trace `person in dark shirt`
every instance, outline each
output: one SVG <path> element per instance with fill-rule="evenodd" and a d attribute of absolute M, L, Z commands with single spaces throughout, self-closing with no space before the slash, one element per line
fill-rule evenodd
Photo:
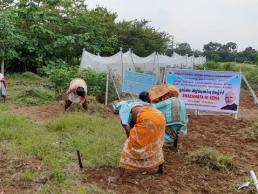
<path fill-rule="evenodd" d="M 225 98 L 226 106 L 225 106 L 220 109 L 224 110 L 228 110 L 237 111 L 238 106 L 237 105 L 236 103 L 235 105 L 235 98 L 236 100 L 234 93 L 231 91 L 230 91 L 225 94 Z"/>

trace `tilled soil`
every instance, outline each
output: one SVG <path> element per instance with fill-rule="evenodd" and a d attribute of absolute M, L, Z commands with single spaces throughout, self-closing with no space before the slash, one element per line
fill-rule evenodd
<path fill-rule="evenodd" d="M 200 116 L 190 115 L 190 121 L 187 135 L 179 139 L 179 152 L 165 151 L 165 155 L 166 161 L 164 165 L 164 175 L 155 174 L 157 169 L 146 173 L 127 173 L 122 183 L 117 185 L 113 184 L 108 184 L 107 180 L 108 176 L 112 176 L 116 174 L 116 169 L 112 168 L 84 169 L 81 173 L 81 180 L 82 184 L 95 183 L 105 189 L 109 189 L 118 194 L 127 193 L 160 193 L 178 193 L 182 194 L 201 193 L 227 194 L 234 193 L 254 193 L 251 191 L 238 191 L 236 188 L 250 176 L 248 171 L 254 170 L 258 176 L 258 141 L 250 139 L 244 139 L 239 130 L 248 127 L 252 126 L 253 123 L 258 121 L 258 106 L 254 105 L 252 97 L 248 93 L 241 94 L 240 107 L 240 111 L 236 120 L 233 116 L 214 116 L 204 115 Z M 191 164 L 187 157 L 188 153 L 201 147 L 210 147 L 223 153 L 234 156 L 234 163 L 237 169 L 229 173 L 221 172 L 214 170 L 209 170 L 202 168 L 195 164 Z M 48 104 L 50 105 L 16 107 L 13 111 L 30 116 L 33 120 L 40 121 L 45 120 L 56 116 L 62 114 L 63 110 L 63 106 L 59 103 Z"/>

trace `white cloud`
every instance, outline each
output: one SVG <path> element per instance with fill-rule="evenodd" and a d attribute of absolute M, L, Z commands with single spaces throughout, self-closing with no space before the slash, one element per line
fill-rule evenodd
<path fill-rule="evenodd" d="M 204 44 L 208 43 L 210 41 L 216 41 L 222 43 L 232 41 L 237 43 L 240 50 L 250 46 L 258 50 L 258 0 L 88 0 L 87 3 L 90 9 L 100 5 L 118 14 L 118 20 L 146 19 L 151 21 L 150 25 L 161 31 L 167 32 L 175 37 L 175 42 L 186 42 L 190 43 L 192 47 L 202 50 Z"/>

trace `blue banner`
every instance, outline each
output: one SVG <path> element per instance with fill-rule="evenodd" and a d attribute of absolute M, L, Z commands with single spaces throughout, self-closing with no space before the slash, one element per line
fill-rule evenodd
<path fill-rule="evenodd" d="M 238 113 L 240 91 L 241 81 L 241 74 L 237 72 L 217 71 L 209 71 L 187 70 L 182 70 L 168 69 L 166 76 L 166 82 L 170 84 L 174 85 L 179 89 L 180 95 L 184 100 L 187 108 L 190 109 L 203 110 L 225 112 Z"/>
<path fill-rule="evenodd" d="M 143 91 L 147 91 L 152 87 L 155 85 L 157 80 L 155 75 L 153 75 L 141 73 L 130 71 L 126 71 L 125 74 L 123 81 L 122 89 L 122 93 L 123 92 L 135 95 L 139 95 L 139 93 Z"/>

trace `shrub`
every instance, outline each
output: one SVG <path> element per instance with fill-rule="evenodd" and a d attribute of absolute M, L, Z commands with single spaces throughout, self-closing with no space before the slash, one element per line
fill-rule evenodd
<path fill-rule="evenodd" d="M 78 77 L 82 78 L 82 79 L 86 80 L 88 88 L 88 94 L 96 97 L 96 99 L 102 102 L 103 102 L 105 98 L 106 84 L 106 79 L 107 77 L 105 73 L 97 73 L 96 71 L 89 69 L 87 70 L 86 70 L 79 72 Z"/>
<path fill-rule="evenodd" d="M 49 78 L 49 79 L 53 84 L 58 96 L 61 97 L 65 92 L 68 89 L 70 81 L 75 78 L 81 78 L 85 80 L 87 84 L 88 88 L 88 94 L 96 97 L 97 100 L 103 102 L 105 98 L 106 78 L 107 77 L 105 73 L 97 73 L 96 71 L 89 69 L 80 72 L 78 66 L 74 67 L 64 66 L 50 66 L 52 67 L 48 67 L 44 68 L 45 73 Z M 110 89 L 112 89 L 113 85 L 111 83 L 110 85 Z"/>
<path fill-rule="evenodd" d="M 210 70 L 215 70 L 219 68 L 219 64 L 213 61 L 208 61 L 206 64 L 207 69 Z"/>
<path fill-rule="evenodd" d="M 226 71 L 233 71 L 233 64 L 231 63 L 226 63 L 225 65 L 224 63 L 223 69 Z"/>
<path fill-rule="evenodd" d="M 220 171 L 230 171 L 236 168 L 233 162 L 233 157 L 231 156 L 225 155 L 211 148 L 201 148 L 199 149 L 194 151 L 190 153 L 188 157 L 190 158 L 191 163 L 193 163 L 197 164 L 202 167 L 204 167 L 207 169 L 212 169 Z"/>

